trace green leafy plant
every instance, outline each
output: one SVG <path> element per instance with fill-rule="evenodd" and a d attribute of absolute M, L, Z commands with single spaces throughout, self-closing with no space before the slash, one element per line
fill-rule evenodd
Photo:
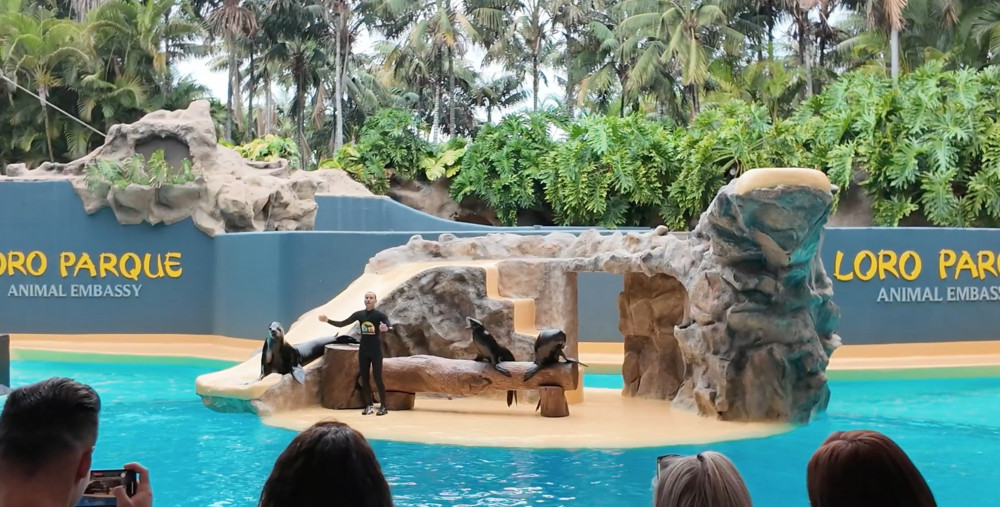
<path fill-rule="evenodd" d="M 507 115 L 498 125 L 487 125 L 478 134 L 463 156 L 460 171 L 452 182 L 450 192 L 452 198 L 460 202 L 468 196 L 478 197 L 495 210 L 500 221 L 507 225 L 516 225 L 519 211 L 543 206 L 543 190 L 540 174 L 541 158 L 556 146 L 547 132 L 554 118 L 544 113 Z"/>
<path fill-rule="evenodd" d="M 234 147 L 235 151 L 241 155 L 245 159 L 256 161 L 269 162 L 277 160 L 281 158 L 288 160 L 290 169 L 299 169 L 301 165 L 301 161 L 298 146 L 292 139 L 277 136 L 272 134 L 268 134 L 261 138 L 254 139 L 248 143 Z"/>
<path fill-rule="evenodd" d="M 429 143 L 418 135 L 425 126 L 412 112 L 392 109 L 385 109 L 366 119 L 357 145 L 343 145 L 332 157 L 323 160 L 317 165 L 317 169 L 342 169 L 350 174 L 375 194 L 385 194 L 388 190 L 392 179 L 412 180 L 430 172 L 435 175 L 439 170 L 437 158 L 428 162 L 423 161 L 434 153 Z M 450 155 L 445 158 L 446 152 L 441 154 L 443 170 L 447 174 Z"/>
<path fill-rule="evenodd" d="M 423 175 L 427 181 L 434 181 L 442 177 L 449 178 L 455 177 L 461 169 L 461 161 L 463 156 L 467 150 L 467 143 L 465 139 L 461 138 L 454 138 L 446 143 L 437 147 L 437 149 L 428 154 L 421 159 L 419 166 L 424 172 Z"/>
<path fill-rule="evenodd" d="M 659 124 L 637 115 L 623 117 L 597 116 L 586 117 L 570 127 L 567 140 L 557 145 L 547 156 L 543 157 L 539 177 L 544 183 L 546 201 L 554 208 L 556 222 L 565 225 L 596 225 L 604 227 L 645 224 L 662 210 L 671 209 L 666 205 L 667 189 L 677 175 L 676 155 L 670 133 Z"/>
<path fill-rule="evenodd" d="M 159 187 L 166 185 L 181 185 L 195 180 L 196 176 L 193 172 L 190 159 L 184 159 L 180 171 L 176 170 L 165 160 L 163 150 L 158 150 L 150 156 L 148 162 L 140 153 L 123 160 L 98 159 L 84 168 L 85 182 L 88 188 L 93 191 L 97 191 L 105 184 L 118 188 L 125 188 L 133 184 L 146 186 Z"/>
<path fill-rule="evenodd" d="M 861 185 L 873 201 L 875 224 L 882 226 L 895 226 L 917 212 L 929 223 L 940 226 L 995 226 L 1000 224 L 1000 167 L 997 155 L 1000 151 L 1000 132 L 997 125 L 1000 107 L 995 99 L 1000 91 L 1000 67 L 991 67 L 978 71 L 967 69 L 946 72 L 941 61 L 933 61 L 900 78 L 896 88 L 888 77 L 860 72 L 846 75 L 801 107 L 791 119 L 802 132 L 804 148 L 814 154 L 814 163 L 823 167 L 833 182 L 845 188 L 854 173 L 862 176 Z"/>

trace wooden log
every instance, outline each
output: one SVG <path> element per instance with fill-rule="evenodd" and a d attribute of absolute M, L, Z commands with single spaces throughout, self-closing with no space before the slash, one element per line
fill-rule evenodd
<path fill-rule="evenodd" d="M 326 346 L 323 359 L 324 363 L 321 387 L 321 404 L 324 408 L 333 409 L 359 409 L 365 406 L 361 391 L 357 386 L 356 380 L 358 372 L 358 345 L 347 345 L 334 344 Z M 339 386 L 335 389 L 328 388 L 331 386 Z"/>
<path fill-rule="evenodd" d="M 539 388 L 539 396 L 540 412 L 543 417 L 565 417 L 569 415 L 569 411 L 568 402 L 565 395 L 565 391 L 562 387 L 556 386 L 543 386 Z"/>
<path fill-rule="evenodd" d="M 489 363 L 463 359 L 454 359 L 425 355 L 385 358 L 383 362 L 383 379 L 389 401 L 395 405 L 393 393 L 437 393 L 463 396 L 476 395 L 488 391 L 531 390 L 546 386 L 557 386 L 565 390 L 577 389 L 579 380 L 579 365 L 572 363 L 561 363 L 549 366 L 539 371 L 527 382 L 523 381 L 524 373 L 534 365 L 529 362 L 505 362 L 500 364 L 511 373 L 510 377 L 503 375 Z M 331 344 L 327 346 L 324 355 L 325 367 L 322 399 L 324 408 L 361 408 L 361 398 L 355 385 L 358 345 Z M 371 383 L 373 393 L 377 398 L 377 388 L 372 376 Z M 413 402 L 404 398 L 398 402 L 403 406 Z"/>

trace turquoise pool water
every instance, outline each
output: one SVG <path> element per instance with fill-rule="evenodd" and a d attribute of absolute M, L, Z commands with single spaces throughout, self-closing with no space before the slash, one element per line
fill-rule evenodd
<path fill-rule="evenodd" d="M 748 483 L 756 505 L 764 507 L 807 506 L 804 469 L 811 453 L 833 429 L 872 428 L 892 436 L 911 456 L 931 483 L 940 506 L 968 507 L 993 497 L 1000 478 L 995 455 L 1000 448 L 1000 378 L 977 379 L 831 382 L 834 397 L 827 415 L 810 425 L 772 438 L 707 445 L 629 450 L 519 450 L 420 445 L 373 441 L 398 506 L 511 506 L 516 505 L 649 506 L 655 456 L 667 452 L 693 453 L 707 448 L 726 453 L 735 462 Z M 195 376 L 217 369 L 211 366 L 146 365 L 19 361 L 12 363 L 12 383 L 16 386 L 57 375 L 71 377 L 95 386 L 105 403 L 94 467 L 115 467 L 135 459 L 150 467 L 157 507 L 252 507 L 276 457 L 293 437 L 293 432 L 266 427 L 250 414 L 219 414 L 204 408 L 193 390 Z M 621 380 L 616 376 L 587 376 L 585 386 L 621 388 Z"/>

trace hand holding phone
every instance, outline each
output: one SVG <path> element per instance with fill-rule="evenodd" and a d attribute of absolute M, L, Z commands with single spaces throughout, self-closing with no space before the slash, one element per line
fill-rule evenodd
<path fill-rule="evenodd" d="M 123 469 L 109 470 L 93 470 L 90 477 L 91 481 L 88 485 L 77 507 L 94 507 L 98 506 L 115 507 L 152 507 L 152 493 L 147 469 L 137 463 L 126 464 Z"/>
<path fill-rule="evenodd" d="M 131 495 L 124 487 L 119 487 L 113 490 L 117 500 L 117 507 L 152 507 L 153 495 L 149 478 L 149 470 L 137 463 L 130 463 L 125 465 L 125 469 L 133 472 L 138 475 L 138 481 Z"/>

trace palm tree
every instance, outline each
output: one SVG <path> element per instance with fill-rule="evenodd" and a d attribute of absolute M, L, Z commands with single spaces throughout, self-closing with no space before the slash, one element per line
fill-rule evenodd
<path fill-rule="evenodd" d="M 486 108 L 487 118 L 487 123 L 492 123 L 492 114 L 493 110 L 512 106 L 527 98 L 527 92 L 521 89 L 521 82 L 518 76 L 511 74 L 506 74 L 488 81 L 478 80 L 470 95 L 473 105 Z"/>
<path fill-rule="evenodd" d="M 470 44 L 479 44 L 488 49 L 495 43 L 504 26 L 508 25 L 514 1 L 508 0 L 426 0 L 422 2 L 405 2 L 397 0 L 370 0 L 374 5 L 370 8 L 382 18 L 380 29 L 389 39 L 402 35 L 399 45 L 412 48 L 407 51 L 411 56 L 419 54 L 428 61 L 427 67 L 436 71 L 436 75 L 445 78 L 446 97 L 437 95 L 435 101 L 435 115 L 443 98 L 447 100 L 448 107 L 447 131 L 454 134 L 455 126 L 456 58 L 462 58 Z"/>
<path fill-rule="evenodd" d="M 745 36 L 730 26 L 728 14 L 718 0 L 625 0 L 620 7 L 627 16 L 622 20 L 620 31 L 627 33 L 652 33 L 664 43 L 659 63 L 675 65 L 680 71 L 680 81 L 690 95 L 690 116 L 692 120 L 699 110 L 699 91 L 709 77 L 709 66 L 713 47 L 724 46 L 730 54 L 734 54 L 742 47 Z"/>
<path fill-rule="evenodd" d="M 70 20 L 53 18 L 51 12 L 37 9 L 34 13 L 7 12 L 0 17 L 0 39 L 2 43 L 2 70 L 8 77 L 27 79 L 37 92 L 44 122 L 44 129 L 50 162 L 56 161 L 51 139 L 55 133 L 51 127 L 48 112 L 48 98 L 51 89 L 64 85 L 64 76 L 75 72 L 65 72 L 65 65 L 85 66 L 92 60 L 86 37 L 78 24 Z"/>
<path fill-rule="evenodd" d="M 256 36 L 258 29 L 258 24 L 252 8 L 240 4 L 240 0 L 224 0 L 223 4 L 212 12 L 208 19 L 208 23 L 211 28 L 211 33 L 221 33 L 225 41 L 225 45 L 228 56 L 228 64 L 229 72 L 227 98 L 227 109 L 228 113 L 226 123 L 225 136 L 228 140 L 232 141 L 234 118 L 242 125 L 242 104 L 241 81 L 239 77 L 240 43 L 246 40 L 253 40 Z"/>

